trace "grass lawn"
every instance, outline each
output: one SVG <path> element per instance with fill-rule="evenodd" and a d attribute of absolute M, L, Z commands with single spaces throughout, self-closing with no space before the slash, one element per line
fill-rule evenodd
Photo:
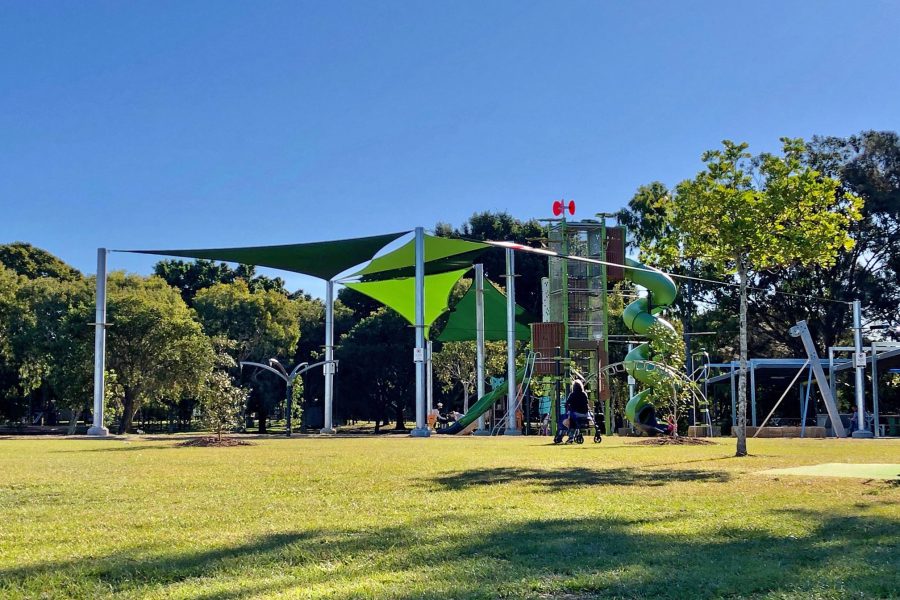
<path fill-rule="evenodd" d="M 900 590 L 900 488 L 895 480 L 760 475 L 761 470 L 827 463 L 900 463 L 899 440 L 749 440 L 752 458 L 734 459 L 732 439 L 712 446 L 647 447 L 616 439 L 580 446 L 551 446 L 546 438 L 412 438 L 389 437 L 265 439 L 252 446 L 221 448 L 175 447 L 172 440 L 137 438 L 122 440 L 5 439 L 0 445 L 0 598 L 485 598 L 704 597 L 827 598 L 897 597 Z"/>

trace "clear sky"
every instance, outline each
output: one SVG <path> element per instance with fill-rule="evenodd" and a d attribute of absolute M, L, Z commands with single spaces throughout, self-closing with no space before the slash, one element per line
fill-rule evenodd
<path fill-rule="evenodd" d="M 900 1 L 639 2 L 421 1 L 391 2 L 138 2 L 0 1 L 0 242 L 23 240 L 48 249 L 85 272 L 95 271 L 95 248 L 179 248 L 291 243 L 381 233 L 444 221 L 457 225 L 477 210 L 506 210 L 521 218 L 549 216 L 553 198 L 576 199 L 581 217 L 620 208 L 640 185 L 656 179 L 672 184 L 700 170 L 699 154 L 727 138 L 749 142 L 753 151 L 776 150 L 779 136 L 846 135 L 865 129 L 900 129 Z M 110 267 L 148 273 L 155 258 L 116 254 Z M 320 294 L 321 287 L 304 277 L 288 276 L 289 284 Z"/>

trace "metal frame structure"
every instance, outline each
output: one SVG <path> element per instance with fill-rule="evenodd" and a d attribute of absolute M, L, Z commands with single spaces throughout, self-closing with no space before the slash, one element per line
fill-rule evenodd
<path fill-rule="evenodd" d="M 332 374 L 337 371 L 338 361 L 330 360 L 319 361 L 311 365 L 307 362 L 299 363 L 289 374 L 281 363 L 276 359 L 269 359 L 269 365 L 250 361 L 242 361 L 239 363 L 241 368 L 245 366 L 251 366 L 263 369 L 271 372 L 286 382 L 286 393 L 285 397 L 286 405 L 286 434 L 289 438 L 293 433 L 292 425 L 293 389 L 296 378 L 302 375 L 310 370 L 320 366 L 329 366 L 333 367 Z"/>

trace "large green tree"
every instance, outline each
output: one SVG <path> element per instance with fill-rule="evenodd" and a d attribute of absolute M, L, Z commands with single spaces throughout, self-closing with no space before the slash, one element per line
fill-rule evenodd
<path fill-rule="evenodd" d="M 75 280 L 81 278 L 81 274 L 75 269 L 51 253 L 24 242 L 15 242 L 10 244 L 0 245 L 0 263 L 18 274 L 30 279 L 43 278 L 51 278 L 63 280 Z"/>
<path fill-rule="evenodd" d="M 252 265 L 239 265 L 234 269 L 226 263 L 200 259 L 192 261 L 187 261 L 170 259 L 158 262 L 154 267 L 155 274 L 180 291 L 185 302 L 191 307 L 194 298 L 199 291 L 220 283 L 232 283 L 238 280 L 243 280 L 252 291 L 262 290 L 266 291 L 271 290 L 287 295 L 283 280 L 279 277 L 272 278 L 256 274 L 256 268 Z"/>
<path fill-rule="evenodd" d="M 248 360 L 263 362 L 276 357 L 293 357 L 300 334 L 299 325 L 299 310 L 303 301 L 294 301 L 278 291 L 259 289 L 253 291 L 245 280 L 239 279 L 232 283 L 217 284 L 199 291 L 194 299 L 194 307 L 206 333 L 211 336 L 223 337 L 233 341 L 233 358 L 238 362 Z M 253 388 L 248 409 L 257 413 L 259 432 L 266 433 L 266 423 L 272 407 L 283 397 L 283 385 L 279 379 L 252 370 L 244 377 L 249 377 Z"/>
<path fill-rule="evenodd" d="M 403 318 L 391 309 L 382 308 L 359 322 L 343 337 L 335 355 L 340 362 L 340 393 L 343 405 L 348 406 L 355 416 L 375 419 L 377 432 L 392 416 L 398 430 L 404 429 L 406 411 L 412 408 L 415 374 L 410 352 L 414 344 L 414 331 Z"/>
<path fill-rule="evenodd" d="M 804 162 L 806 149 L 802 140 L 784 138 L 782 155 L 764 153 L 754 158 L 747 150 L 747 145 L 725 141 L 721 150 L 710 150 L 702 156 L 707 167 L 695 177 L 678 183 L 674 194 L 661 198 L 661 211 L 669 221 L 671 234 L 649 249 L 656 254 L 697 258 L 722 270 L 732 269 L 737 274 L 740 300 L 740 372 L 738 389 L 737 456 L 746 455 L 747 296 L 751 271 L 793 264 L 834 264 L 839 250 L 852 248 L 853 242 L 847 232 L 853 222 L 859 219 L 862 201 L 851 192 L 840 193 L 840 180 L 826 176 Z"/>
<path fill-rule="evenodd" d="M 194 299 L 194 307 L 206 333 L 211 336 L 221 336 L 236 342 L 235 359 L 239 361 L 251 359 L 263 361 L 273 357 L 292 355 L 300 335 L 298 319 L 299 305 L 283 294 L 273 290 L 251 290 L 246 281 L 239 279 L 232 283 L 214 285 L 199 291 Z"/>
<path fill-rule="evenodd" d="M 110 323 L 107 340 L 107 368 L 115 373 L 115 377 L 122 390 L 122 415 L 118 427 L 119 434 L 130 430 L 135 413 L 145 403 L 169 401 L 176 401 L 186 396 L 195 396 L 213 367 L 215 354 L 210 339 L 206 336 L 177 291 L 158 277 L 145 278 L 113 272 L 109 277 L 107 294 L 108 302 L 107 318 Z"/>
<path fill-rule="evenodd" d="M 456 228 L 444 223 L 438 223 L 435 229 L 436 235 L 447 237 L 462 237 L 467 239 L 482 240 L 512 241 L 526 245 L 539 246 L 541 241 L 545 236 L 545 231 L 537 220 L 522 221 L 505 212 L 483 212 L 474 214 L 460 227 Z M 541 315 L 541 278 L 547 276 L 548 270 L 546 257 L 534 254 L 517 253 L 515 258 L 516 282 L 516 302 L 534 315 Z M 505 286 L 505 252 L 499 248 L 492 248 L 484 252 L 478 259 L 484 266 L 486 277 L 501 286 Z"/>

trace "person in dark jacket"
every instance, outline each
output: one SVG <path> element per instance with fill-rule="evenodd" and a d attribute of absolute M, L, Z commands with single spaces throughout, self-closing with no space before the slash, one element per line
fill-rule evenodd
<path fill-rule="evenodd" d="M 573 382 L 573 388 L 566 401 L 566 409 L 569 422 L 568 429 L 574 429 L 579 419 L 587 419 L 589 410 L 589 401 L 582 382 L 579 379 Z"/>

